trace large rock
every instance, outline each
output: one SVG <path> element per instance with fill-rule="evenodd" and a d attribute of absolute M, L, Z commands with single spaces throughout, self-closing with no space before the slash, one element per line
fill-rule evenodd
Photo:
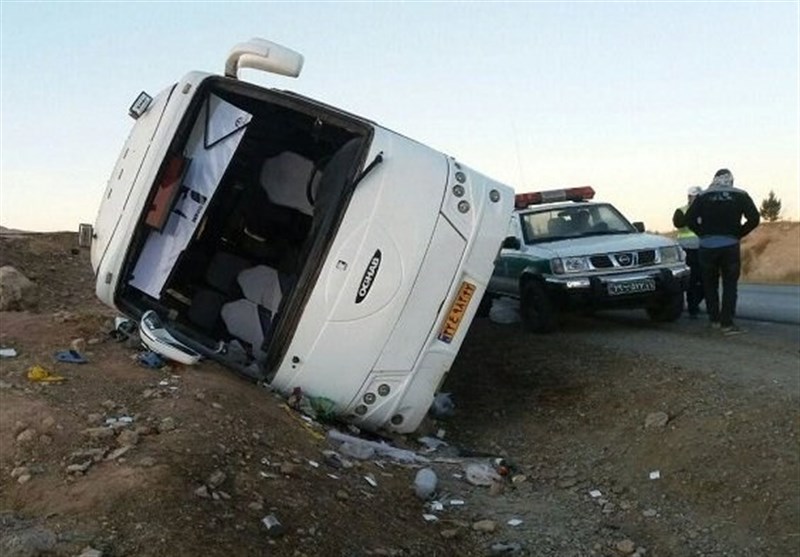
<path fill-rule="evenodd" d="M 11 266 L 0 267 L 0 311 L 9 311 L 30 309 L 36 306 L 36 285 L 15 268 Z"/>

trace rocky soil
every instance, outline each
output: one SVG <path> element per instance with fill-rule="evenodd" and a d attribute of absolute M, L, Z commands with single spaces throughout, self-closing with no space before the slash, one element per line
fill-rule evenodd
<path fill-rule="evenodd" d="M 284 399 L 212 363 L 154 370 L 136 363 L 138 345 L 109 338 L 114 312 L 95 301 L 88 254 L 74 250 L 75 234 L 0 235 L 0 266 L 13 265 L 35 283 L 36 307 L 0 313 L 0 347 L 16 349 L 17 356 L 0 360 L 0 555 L 166 556 L 227 555 L 328 556 L 538 555 L 545 556 L 800 556 L 800 451 L 798 447 L 800 350 L 793 331 L 779 342 L 768 328 L 741 337 L 723 338 L 694 321 L 654 326 L 641 317 L 574 319 L 555 335 L 528 336 L 517 326 L 477 319 L 443 388 L 456 404 L 452 416 L 429 419 L 415 435 L 386 439 L 392 446 L 414 452 L 416 464 L 378 455 L 359 460 L 359 445 L 342 446 L 327 439 L 331 429 L 374 440 L 341 424 L 321 424 L 288 407 Z M 425 502 L 414 493 L 414 478 L 422 466 L 434 470 L 437 480 L 435 495 Z M 75 347 L 90 361 L 80 365 L 54 361 L 54 352 Z M 32 382 L 27 372 L 36 365 L 65 379 L 54 383 Z"/>

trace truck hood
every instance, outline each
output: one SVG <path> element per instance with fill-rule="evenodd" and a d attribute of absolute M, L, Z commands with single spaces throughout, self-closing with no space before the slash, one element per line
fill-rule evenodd
<path fill-rule="evenodd" d="M 562 257 L 570 257 L 627 251 L 636 251 L 661 248 L 676 245 L 675 241 L 666 237 L 647 233 L 631 233 L 629 234 L 588 236 L 578 238 L 539 243 L 525 246 L 525 252 L 535 256 L 547 258 Z"/>

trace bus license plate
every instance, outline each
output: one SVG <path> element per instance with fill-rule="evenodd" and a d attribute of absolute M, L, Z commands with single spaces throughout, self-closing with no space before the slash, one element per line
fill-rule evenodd
<path fill-rule="evenodd" d="M 461 285 L 459 292 L 451 307 L 446 320 L 438 336 L 439 340 L 448 344 L 452 342 L 454 338 L 476 288 L 476 286 L 464 280 Z"/>
<path fill-rule="evenodd" d="M 646 292 L 655 291 L 656 287 L 654 279 L 648 278 L 621 282 L 608 283 L 608 294 L 611 296 L 641 293 Z"/>

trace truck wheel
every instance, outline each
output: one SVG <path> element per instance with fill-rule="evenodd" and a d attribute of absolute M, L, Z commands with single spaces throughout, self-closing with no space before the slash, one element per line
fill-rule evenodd
<path fill-rule="evenodd" d="M 554 305 L 548 297 L 542 285 L 535 281 L 528 281 L 521 287 L 520 311 L 523 324 L 528 331 L 536 333 L 547 333 L 555 330 L 557 323 L 557 315 Z"/>
<path fill-rule="evenodd" d="M 682 291 L 663 298 L 657 303 L 646 308 L 647 313 L 651 320 L 657 322 L 672 322 L 676 320 L 681 316 L 683 309 L 684 295 Z"/>

